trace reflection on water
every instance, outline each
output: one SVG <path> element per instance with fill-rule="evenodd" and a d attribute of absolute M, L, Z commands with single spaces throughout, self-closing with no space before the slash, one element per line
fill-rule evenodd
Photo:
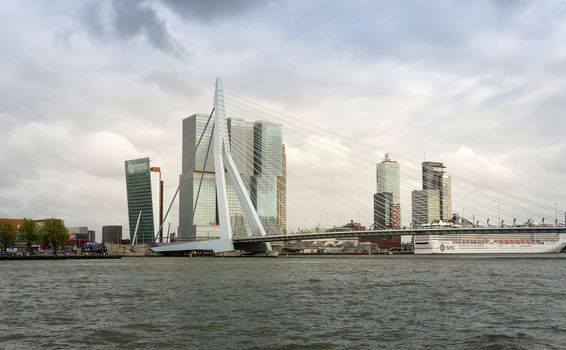
<path fill-rule="evenodd" d="M 500 349 L 563 348 L 566 343 L 566 290 L 563 277 L 566 271 L 566 254 L 537 257 L 378 257 L 200 258 L 133 258 L 117 260 L 32 261 L 0 261 L 0 348 L 12 349 L 107 348 L 228 349 L 310 349 L 441 348 Z"/>

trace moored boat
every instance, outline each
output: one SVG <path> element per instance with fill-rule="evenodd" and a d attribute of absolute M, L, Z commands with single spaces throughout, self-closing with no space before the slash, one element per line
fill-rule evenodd
<path fill-rule="evenodd" d="M 556 233 L 522 233 L 512 235 L 504 234 L 485 234 L 481 235 L 467 234 L 425 235 L 415 236 L 413 242 L 414 250 L 414 254 L 522 254 L 535 253 L 539 254 L 544 253 L 559 253 L 566 245 L 566 241 L 561 238 L 560 234 Z"/>

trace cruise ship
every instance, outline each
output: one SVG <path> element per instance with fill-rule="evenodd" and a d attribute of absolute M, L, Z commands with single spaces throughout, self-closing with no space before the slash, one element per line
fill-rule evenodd
<path fill-rule="evenodd" d="M 559 253 L 566 245 L 566 240 L 562 239 L 559 233 L 520 233 L 515 235 L 489 234 L 462 234 L 430 235 L 414 236 L 414 254 L 504 254 L 508 253 L 513 254 L 538 253 Z"/>

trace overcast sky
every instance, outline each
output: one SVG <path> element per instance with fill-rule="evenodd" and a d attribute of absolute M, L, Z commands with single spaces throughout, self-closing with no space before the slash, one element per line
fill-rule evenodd
<path fill-rule="evenodd" d="M 175 191 L 181 163 L 181 119 L 193 113 L 211 111 L 214 77 L 223 76 L 226 89 L 268 106 L 375 146 L 377 163 L 379 150 L 387 150 L 418 163 L 426 150 L 427 159 L 444 161 L 452 174 L 466 176 L 477 182 L 484 181 L 541 202 L 566 207 L 566 151 L 566 1 L 227 1 L 0 1 L 0 181 L 0 217 L 63 217 L 67 226 L 87 225 L 99 235 L 102 224 L 127 224 L 124 160 L 149 155 L 154 166 L 161 166 L 168 191 Z M 290 219 L 290 226 L 309 225 L 304 217 Z M 299 205 L 290 202 L 290 216 Z"/>

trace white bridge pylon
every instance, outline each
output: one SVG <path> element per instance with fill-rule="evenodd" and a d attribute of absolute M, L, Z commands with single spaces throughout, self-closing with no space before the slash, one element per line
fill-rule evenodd
<path fill-rule="evenodd" d="M 214 125 L 212 139 L 216 189 L 220 234 L 220 239 L 178 243 L 158 246 L 151 249 L 155 252 L 166 252 L 200 250 L 211 250 L 215 252 L 226 252 L 235 250 L 231 225 L 226 183 L 227 178 L 232 183 L 236 196 L 244 214 L 245 219 L 254 237 L 266 236 L 265 230 L 254 207 L 235 163 L 231 155 L 222 84 L 222 78 L 217 78 L 215 86 L 213 119 L 214 117 Z M 263 243 L 259 245 L 253 244 L 243 250 L 256 251 L 271 251 L 271 243 Z"/>
<path fill-rule="evenodd" d="M 243 212 L 246 222 L 250 228 L 254 236 L 266 236 L 266 233 L 251 200 L 234 161 L 231 155 L 224 101 L 222 82 L 221 78 L 217 78 L 215 87 L 214 106 L 214 121 L 215 125 L 213 133 L 213 151 L 218 210 L 220 229 L 220 239 L 229 242 L 233 251 L 232 234 L 232 228 L 230 222 L 230 218 L 226 184 L 226 178 L 224 175 L 226 172 L 235 189 L 236 195 Z M 266 246 L 271 251 L 271 245 Z"/>

